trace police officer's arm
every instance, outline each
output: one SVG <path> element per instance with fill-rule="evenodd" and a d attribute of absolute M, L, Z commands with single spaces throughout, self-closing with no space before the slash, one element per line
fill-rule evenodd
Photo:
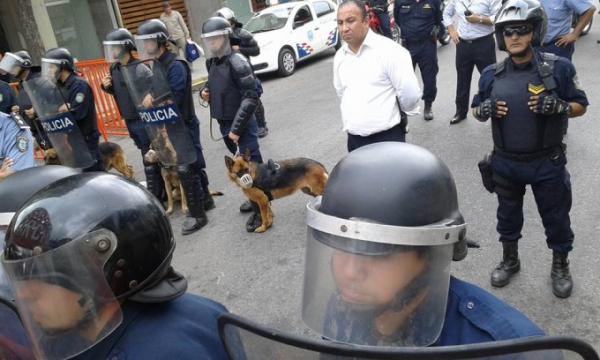
<path fill-rule="evenodd" d="M 80 121 L 86 118 L 89 112 L 93 110 L 92 107 L 94 106 L 93 95 L 90 86 L 84 81 L 78 81 L 74 87 L 70 92 L 67 101 L 69 108 L 70 112 L 73 116 L 76 121 Z"/>
<path fill-rule="evenodd" d="M 474 97 L 471 106 L 473 116 L 478 120 L 484 122 L 491 118 L 501 118 L 507 115 L 508 109 L 506 102 L 496 99 L 491 99 L 491 93 L 493 86 L 495 67 L 495 65 L 489 66 L 483 71 L 479 81 L 479 91 Z"/>
<path fill-rule="evenodd" d="M 181 61 L 174 61 L 169 68 L 167 72 L 167 81 L 172 93 L 178 104 L 176 105 L 181 106 L 179 103 L 185 96 L 186 87 L 187 83 L 187 74 L 185 66 Z"/>
<path fill-rule="evenodd" d="M 27 130 L 23 130 L 17 125 L 15 121 L 5 114 L 0 114 L 4 118 L 0 120 L 5 123 L 0 132 L 0 154 L 7 159 L 12 159 L 13 163 L 12 168 L 15 172 L 35 165 L 33 154 L 31 133 Z"/>
<path fill-rule="evenodd" d="M 567 0 L 566 5 L 576 13 L 579 17 L 578 21 L 576 25 L 572 31 L 565 35 L 559 38 L 556 43 L 557 46 L 562 47 L 569 45 L 573 43 L 580 37 L 583 30 L 588 23 L 592 19 L 596 9 L 593 5 L 591 0 Z"/>
<path fill-rule="evenodd" d="M 245 57 L 258 56 L 260 53 L 260 49 L 257 42 L 254 38 L 252 34 L 248 31 L 244 29 L 240 29 L 237 37 L 239 38 L 239 50 Z"/>
<path fill-rule="evenodd" d="M 401 111 L 408 112 L 413 110 L 417 107 L 422 95 L 422 92 L 412 66 L 412 61 L 409 52 L 398 44 L 390 47 L 391 53 L 383 65 L 386 73 L 391 82 L 391 84 L 395 90 L 396 96 L 400 103 Z"/>
<path fill-rule="evenodd" d="M 454 43 L 458 43 L 459 41 L 458 34 L 453 24 L 454 22 L 453 18 L 456 12 L 456 0 L 450 0 L 446 6 L 443 13 L 443 25 L 447 28 L 450 35 Z"/>
<path fill-rule="evenodd" d="M 240 54 L 235 54 L 230 57 L 231 68 L 234 79 L 240 90 L 242 95 L 242 101 L 233 121 L 230 132 L 240 137 L 245 130 L 248 122 L 255 112 L 258 101 L 258 96 L 256 80 L 251 67 L 247 59 Z"/>
<path fill-rule="evenodd" d="M 101 85 L 101 89 L 105 92 L 109 94 L 114 95 L 114 92 L 112 84 L 112 72 L 115 65 L 114 64 L 110 66 L 109 73 L 102 80 Z"/>
<path fill-rule="evenodd" d="M 581 88 L 575 68 L 571 62 L 565 59 L 560 59 L 555 62 L 555 74 L 558 74 L 558 88 L 557 90 L 560 101 L 565 101 L 568 105 L 567 113 L 569 117 L 575 117 L 582 116 L 586 111 L 589 104 L 586 94 L 582 88 Z"/>

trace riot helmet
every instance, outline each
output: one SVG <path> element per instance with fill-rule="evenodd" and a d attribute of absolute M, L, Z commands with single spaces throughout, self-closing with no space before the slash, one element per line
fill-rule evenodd
<path fill-rule="evenodd" d="M 215 12 L 214 16 L 221 17 L 227 20 L 231 25 L 232 26 L 238 27 L 242 27 L 241 23 L 236 20 L 235 14 L 233 10 L 227 7 L 222 7 L 224 8 L 221 8 Z"/>
<path fill-rule="evenodd" d="M 50 79 L 55 82 L 59 79 L 61 71 L 65 70 L 71 73 L 75 72 L 74 60 L 71 54 L 68 49 L 64 48 L 54 48 L 47 51 L 41 60 L 42 64 L 42 76 Z"/>
<path fill-rule="evenodd" d="M 538 0 L 509 0 L 504 2 L 501 8 L 497 14 L 494 21 L 495 31 L 495 35 L 499 50 L 507 51 L 503 33 L 504 27 L 508 25 L 523 23 L 530 24 L 533 28 L 533 36 L 531 46 L 540 46 L 547 30 L 547 18 L 543 7 Z"/>
<path fill-rule="evenodd" d="M 165 24 L 160 19 L 153 19 L 143 22 L 138 28 L 137 36 L 135 34 L 135 43 L 139 56 L 141 60 L 155 59 L 159 57 L 161 53 L 160 50 L 161 47 L 166 47 L 166 44 L 170 37 L 170 35 Z"/>
<path fill-rule="evenodd" d="M 1 260 L 10 282 L 19 311 L 27 328 L 37 356 L 41 358 L 65 358 L 79 354 L 102 340 L 118 327 L 122 319 L 120 303 L 130 301 L 150 303 L 170 301 L 184 293 L 187 286 L 185 279 L 173 270 L 170 264 L 175 245 L 169 221 L 160 203 L 143 187 L 122 177 L 105 173 L 85 173 L 68 177 L 57 181 L 33 195 L 14 216 L 6 232 L 4 253 Z M 51 307 L 53 313 L 44 312 Z"/>
<path fill-rule="evenodd" d="M 324 337 L 334 341 L 358 345 L 389 346 L 427 346 L 435 342 L 442 329 L 448 296 L 450 275 L 449 270 L 455 244 L 465 241 L 466 225 L 459 211 L 455 184 L 449 169 L 441 160 L 424 148 L 400 142 L 384 142 L 363 147 L 350 153 L 338 163 L 331 173 L 324 194 L 307 207 L 308 240 L 306 254 L 302 317 L 305 323 Z"/>
<path fill-rule="evenodd" d="M 203 23 L 201 39 L 202 39 L 205 51 L 205 55 L 207 59 L 214 58 L 220 58 L 231 54 L 230 36 L 232 31 L 230 23 L 222 17 L 216 16 L 210 18 Z"/>
<path fill-rule="evenodd" d="M 125 54 L 131 53 L 131 51 L 136 50 L 135 41 L 133 36 L 130 31 L 124 28 L 120 28 L 114 30 L 107 34 L 106 39 L 103 43 L 106 63 L 111 63 L 121 61 Z"/>
<path fill-rule="evenodd" d="M 32 65 L 32 61 L 30 55 L 26 51 L 22 50 L 14 53 L 6 52 L 3 57 L 0 61 L 0 71 L 4 72 L 16 77 L 25 69 L 29 69 Z"/>

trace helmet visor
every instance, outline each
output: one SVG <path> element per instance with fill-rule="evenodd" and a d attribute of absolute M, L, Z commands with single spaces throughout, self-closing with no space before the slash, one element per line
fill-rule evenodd
<path fill-rule="evenodd" d="M 62 61 L 58 60 L 45 58 L 41 58 L 41 77 L 49 79 L 54 82 L 56 82 L 60 75 Z"/>
<path fill-rule="evenodd" d="M 21 58 L 9 52 L 8 52 L 4 54 L 4 56 L 0 62 L 0 72 L 7 73 L 11 75 L 16 76 L 19 74 L 23 67 L 23 62 Z"/>
<path fill-rule="evenodd" d="M 101 229 L 86 234 L 59 247 L 45 252 L 39 247 L 33 246 L 31 250 L 11 245 L 6 247 L 2 262 L 15 296 L 15 300 L 35 353 L 38 358 L 53 359 L 69 358 L 81 353 L 100 341 L 114 331 L 122 321 L 120 306 L 107 282 L 104 272 L 104 265 L 116 248 L 117 244 L 116 236 L 110 231 Z M 37 238 L 28 235 L 38 233 L 33 227 L 38 225 L 24 221 L 21 229 L 16 228 L 11 235 L 19 238 L 19 243 L 35 243 Z M 22 257 L 17 260 L 6 260 L 6 259 Z"/>
<path fill-rule="evenodd" d="M 211 32 L 201 36 L 203 47 L 205 51 L 205 55 L 207 59 L 214 58 L 220 58 L 231 54 L 232 51 L 230 43 L 229 34 L 229 28 L 224 30 Z"/>
<path fill-rule="evenodd" d="M 159 34 L 150 34 L 146 35 L 138 35 L 134 36 L 138 57 L 140 60 L 144 60 L 157 59 L 160 54 L 160 48 L 159 44 L 158 39 Z"/>
<path fill-rule="evenodd" d="M 307 325 L 322 336 L 331 340 L 357 345 L 380 346 L 428 346 L 435 342 L 442 330 L 447 302 L 450 275 L 449 271 L 453 249 L 453 243 L 419 246 L 413 245 L 394 244 L 362 240 L 325 232 L 314 228 L 309 219 L 302 307 L 302 318 Z"/>
<path fill-rule="evenodd" d="M 122 61 L 123 57 L 127 52 L 126 45 L 126 41 L 104 41 L 103 43 L 105 58 L 106 62 L 110 64 Z"/>

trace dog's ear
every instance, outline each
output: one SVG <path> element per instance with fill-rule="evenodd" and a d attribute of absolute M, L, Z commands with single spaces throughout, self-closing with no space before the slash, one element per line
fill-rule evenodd
<path fill-rule="evenodd" d="M 232 167 L 233 167 L 234 161 L 231 157 L 227 156 L 224 156 L 225 164 L 228 170 L 231 171 Z"/>
<path fill-rule="evenodd" d="M 243 155 L 243 159 L 247 162 L 250 162 L 251 158 L 251 154 L 250 149 L 246 149 Z"/>

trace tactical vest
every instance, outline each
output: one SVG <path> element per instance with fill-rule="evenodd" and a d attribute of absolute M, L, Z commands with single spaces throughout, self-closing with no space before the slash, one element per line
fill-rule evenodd
<path fill-rule="evenodd" d="M 542 116 L 534 113 L 530 110 L 527 104 L 529 97 L 533 95 L 539 95 L 544 92 L 551 93 L 556 95 L 557 85 L 553 75 L 555 62 L 558 58 L 552 54 L 540 53 L 537 59 L 537 65 L 531 66 L 530 69 L 516 70 L 508 58 L 502 62 L 495 64 L 494 84 L 490 97 L 494 100 L 502 100 L 507 102 L 508 112 L 507 116 L 501 119 L 492 119 L 492 133 L 495 147 L 506 152 L 523 153 L 530 153 L 547 150 L 561 146 L 563 138 L 563 124 L 567 119 L 567 115 Z"/>
<path fill-rule="evenodd" d="M 191 72 L 187 62 L 179 58 L 172 53 L 167 51 L 165 54 L 158 59 L 158 61 L 163 67 L 165 74 L 168 74 L 168 70 L 174 61 L 178 61 L 185 65 L 186 73 L 186 80 L 185 93 L 183 99 L 179 99 L 175 98 L 176 103 L 179 111 L 180 111 L 182 118 L 186 123 L 192 122 L 195 117 L 195 110 L 192 96 L 191 81 Z"/>
<path fill-rule="evenodd" d="M 122 73 L 121 65 L 119 63 L 115 63 L 110 66 L 110 73 L 112 80 L 112 87 L 114 98 L 122 117 L 127 120 L 139 120 L 139 116 L 135 105 L 130 95 Z"/>
<path fill-rule="evenodd" d="M 208 87 L 210 90 L 210 107 L 211 117 L 220 120 L 233 121 L 242 101 L 242 95 L 234 80 L 232 73 L 232 66 L 230 62 L 230 56 L 225 58 L 213 61 L 209 69 L 208 82 Z"/>

